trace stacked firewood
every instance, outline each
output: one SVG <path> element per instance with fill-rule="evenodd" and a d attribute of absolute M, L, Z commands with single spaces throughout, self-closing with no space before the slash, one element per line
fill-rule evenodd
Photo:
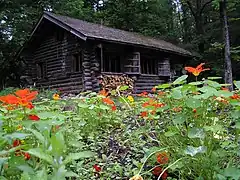
<path fill-rule="evenodd" d="M 127 92 L 130 93 L 134 92 L 133 91 L 134 85 L 134 80 L 129 77 L 126 75 L 102 75 L 100 78 L 100 85 L 101 89 L 103 89 L 109 92 L 111 92 L 113 90 L 117 90 L 117 88 L 124 86 L 128 86 Z"/>

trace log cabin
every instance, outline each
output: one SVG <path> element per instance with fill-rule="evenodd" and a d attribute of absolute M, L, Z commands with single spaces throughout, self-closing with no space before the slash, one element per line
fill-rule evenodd
<path fill-rule="evenodd" d="M 65 93 L 78 93 L 84 91 L 99 91 L 101 87 L 101 83 L 100 79 L 106 76 L 127 76 L 133 80 L 133 89 L 134 93 L 139 93 L 143 91 L 150 91 L 153 86 L 170 81 L 176 76 L 180 75 L 183 66 L 188 60 L 192 58 L 192 54 L 188 51 L 169 42 L 162 40 L 144 36 L 139 34 L 112 28 L 98 24 L 91 23 L 77 19 L 48 12 L 44 12 L 37 24 L 32 32 L 30 37 L 18 53 L 18 57 L 25 63 L 25 71 L 22 77 L 28 79 L 28 82 L 34 83 L 39 88 L 60 89 Z"/>

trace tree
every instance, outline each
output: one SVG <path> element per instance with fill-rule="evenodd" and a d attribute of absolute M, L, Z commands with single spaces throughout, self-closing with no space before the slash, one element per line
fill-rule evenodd
<path fill-rule="evenodd" d="M 222 23 L 222 27 L 224 43 L 225 44 L 224 49 L 225 71 L 224 72 L 225 83 L 230 84 L 229 89 L 229 90 L 233 90 L 233 86 L 232 71 L 232 66 L 230 54 L 230 43 L 229 30 L 228 25 L 227 8 L 227 4 L 226 0 L 220 0 L 219 2 L 220 16 Z"/>

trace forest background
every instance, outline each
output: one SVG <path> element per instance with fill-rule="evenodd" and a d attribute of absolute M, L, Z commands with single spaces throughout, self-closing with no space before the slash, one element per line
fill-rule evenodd
<path fill-rule="evenodd" d="M 20 79 L 23 69 L 23 62 L 16 59 L 16 54 L 29 36 L 33 28 L 37 22 L 43 11 L 52 11 L 52 12 L 70 16 L 91 22 L 100 23 L 112 27 L 135 32 L 169 41 L 179 45 L 186 49 L 190 50 L 195 56 L 189 65 L 196 65 L 202 62 L 206 62 L 207 66 L 211 68 L 210 75 L 226 77 L 226 65 L 231 59 L 234 80 L 240 79 L 240 4 L 239 0 L 33 0 L 0 0 L 0 88 L 16 85 L 20 84 Z M 229 37 L 229 46 L 226 37 Z"/>

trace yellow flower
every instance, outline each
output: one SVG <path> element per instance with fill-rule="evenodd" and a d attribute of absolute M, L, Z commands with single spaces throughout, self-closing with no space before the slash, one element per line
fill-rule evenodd
<path fill-rule="evenodd" d="M 59 100 L 60 98 L 59 94 L 54 94 L 53 97 L 54 100 Z"/>
<path fill-rule="evenodd" d="M 134 102 L 134 98 L 132 96 L 128 96 L 127 98 L 130 102 Z"/>
<path fill-rule="evenodd" d="M 142 176 L 140 175 L 136 175 L 131 178 L 128 180 L 143 180 Z"/>
<path fill-rule="evenodd" d="M 24 140 L 20 140 L 21 144 L 25 144 L 25 141 Z"/>
<path fill-rule="evenodd" d="M 17 131 L 21 131 L 23 129 L 22 125 L 18 125 L 17 127 Z"/>

